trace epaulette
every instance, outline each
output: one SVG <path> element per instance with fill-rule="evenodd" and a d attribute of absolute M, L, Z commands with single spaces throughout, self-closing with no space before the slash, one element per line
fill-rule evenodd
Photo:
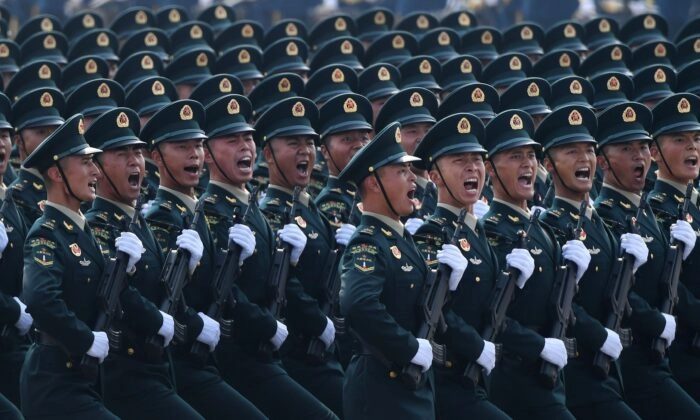
<path fill-rule="evenodd" d="M 42 227 L 47 229 L 50 230 L 54 230 L 55 228 L 55 220 L 53 219 L 46 219 L 41 225 Z"/>
<path fill-rule="evenodd" d="M 375 226 L 371 225 L 367 225 L 369 226 L 365 226 L 358 230 L 358 231 L 360 234 L 369 235 L 374 235 L 375 230 Z"/>
<path fill-rule="evenodd" d="M 329 190 L 332 192 L 334 192 L 338 194 L 342 194 L 342 190 L 339 188 L 333 188 Z"/>
<path fill-rule="evenodd" d="M 559 218 L 564 210 L 565 209 L 561 208 L 556 209 L 553 208 L 546 210 L 545 215 L 550 215 L 555 218 Z"/>
<path fill-rule="evenodd" d="M 204 201 L 207 203 L 214 204 L 216 204 L 218 201 L 218 196 L 215 194 L 211 194 L 206 197 Z"/>
<path fill-rule="evenodd" d="M 159 204 L 160 208 L 161 207 L 168 210 L 172 210 L 172 202 L 170 201 L 164 201 Z"/>
<path fill-rule="evenodd" d="M 668 197 L 666 193 L 660 192 L 650 192 L 648 196 L 648 200 L 656 202 L 661 204 L 665 202 L 666 201 Z M 683 197 L 681 195 L 679 203 L 683 201 Z"/>
<path fill-rule="evenodd" d="M 109 216 L 108 212 L 104 211 L 100 211 L 95 214 L 95 217 L 101 220 L 106 223 L 110 222 L 109 221 Z"/>
<path fill-rule="evenodd" d="M 23 191 L 24 189 L 24 184 L 26 183 L 18 183 L 14 185 L 13 184 L 12 188 L 17 191 Z"/>
<path fill-rule="evenodd" d="M 604 200 L 599 202 L 598 204 L 606 207 L 611 208 L 614 206 L 614 199 L 612 198 L 608 198 Z"/>
<path fill-rule="evenodd" d="M 498 214 L 494 214 L 485 219 L 485 223 L 491 224 L 495 224 L 496 225 L 500 223 L 501 217 L 502 217 L 500 213 L 496 213 Z"/>
<path fill-rule="evenodd" d="M 266 203 L 268 207 L 269 206 L 278 206 L 280 205 L 280 201 L 279 198 L 272 198 Z"/>

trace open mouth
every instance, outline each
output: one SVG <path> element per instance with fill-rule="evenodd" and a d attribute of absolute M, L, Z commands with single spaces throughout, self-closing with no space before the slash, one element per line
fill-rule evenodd
<path fill-rule="evenodd" d="M 465 190 L 470 191 L 476 191 L 478 187 L 478 179 L 476 178 L 470 178 L 466 180 L 465 180 L 463 185 L 464 185 Z"/>
<path fill-rule="evenodd" d="M 96 186 L 97 182 L 95 181 L 91 181 L 93 182 L 89 182 L 88 185 L 89 188 L 92 193 L 96 193 Z"/>
<path fill-rule="evenodd" d="M 415 188 L 408 191 L 407 196 L 410 200 L 413 200 L 414 198 L 415 192 Z"/>
<path fill-rule="evenodd" d="M 185 171 L 191 174 L 196 175 L 197 175 L 199 171 L 199 167 L 196 165 L 192 165 L 184 168 Z"/>
<path fill-rule="evenodd" d="M 237 165 L 239 169 L 247 170 L 251 169 L 252 165 L 252 161 L 251 157 L 244 157 L 237 161 Z"/>
<path fill-rule="evenodd" d="M 309 172 L 309 162 L 307 161 L 302 161 L 298 163 L 296 167 L 298 172 L 301 176 L 308 176 Z"/>
<path fill-rule="evenodd" d="M 533 174 L 532 172 L 528 172 L 521 175 L 517 178 L 518 183 L 523 186 L 528 187 L 532 185 L 533 181 Z"/>
<path fill-rule="evenodd" d="M 633 168 L 633 173 L 636 178 L 642 178 L 644 175 L 644 166 L 643 164 L 639 164 Z"/>
<path fill-rule="evenodd" d="M 589 180 L 591 176 L 591 172 L 590 168 L 579 168 L 577 169 L 576 169 L 574 174 L 576 179 L 588 181 L 586 180 Z"/>
<path fill-rule="evenodd" d="M 0 163 L 5 162 L 7 155 L 8 154 L 4 151 L 3 151 L 1 152 L 0 153 Z"/>
<path fill-rule="evenodd" d="M 685 164 L 694 168 L 697 167 L 698 161 L 698 157 L 696 156 L 691 156 L 687 158 L 684 161 Z"/>
<path fill-rule="evenodd" d="M 139 172 L 129 174 L 127 179 L 128 183 L 131 187 L 140 187 L 140 181 Z"/>

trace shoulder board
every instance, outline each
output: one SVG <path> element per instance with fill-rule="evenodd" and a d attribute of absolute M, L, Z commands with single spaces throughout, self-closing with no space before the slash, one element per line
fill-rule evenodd
<path fill-rule="evenodd" d="M 40 225 L 44 228 L 45 228 L 49 230 L 54 230 L 55 228 L 55 220 L 53 219 L 47 219 Z"/>
<path fill-rule="evenodd" d="M 564 210 L 565 209 L 560 208 L 556 209 L 552 208 L 550 209 L 548 209 L 545 213 L 545 215 L 550 216 L 555 218 L 559 218 Z"/>
<path fill-rule="evenodd" d="M 44 189 L 44 185 L 42 183 L 32 182 L 32 185 L 35 190 L 40 191 Z"/>
<path fill-rule="evenodd" d="M 654 201 L 660 203 L 664 203 L 667 199 L 668 197 L 666 193 L 660 192 L 651 192 L 650 194 L 649 192 L 648 200 L 650 201 Z M 682 203 L 682 197 L 681 199 L 680 203 L 681 201 Z"/>
<path fill-rule="evenodd" d="M 485 219 L 485 223 L 492 224 L 496 224 L 500 223 L 501 217 L 502 217 L 500 213 L 496 214 L 494 214 Z"/>
<path fill-rule="evenodd" d="M 607 207 L 612 208 L 614 205 L 614 199 L 612 198 L 608 198 L 606 199 L 601 201 L 597 204 Z"/>
<path fill-rule="evenodd" d="M 280 205 L 280 201 L 279 198 L 273 198 L 266 202 L 266 204 L 269 206 L 278 206 Z"/>
<path fill-rule="evenodd" d="M 365 226 L 358 230 L 360 234 L 369 235 L 374 235 L 375 230 L 375 226 L 369 225 L 370 226 Z"/>
<path fill-rule="evenodd" d="M 23 191 L 24 189 L 24 183 L 18 183 L 14 185 L 13 184 L 12 188 L 17 191 Z"/>
<path fill-rule="evenodd" d="M 104 222 L 109 222 L 109 216 L 108 212 L 104 211 L 99 211 L 95 213 L 95 217 L 103 221 Z"/>
<path fill-rule="evenodd" d="M 160 203 L 159 202 L 159 206 L 163 208 L 168 210 L 172 210 L 173 206 L 171 201 L 164 201 Z"/>
<path fill-rule="evenodd" d="M 337 193 L 338 194 L 342 194 L 342 190 L 339 188 L 331 188 L 330 191 L 333 192 Z"/>
<path fill-rule="evenodd" d="M 216 194 L 212 194 L 207 196 L 204 201 L 207 203 L 214 204 L 216 204 L 218 200 L 218 198 Z"/>

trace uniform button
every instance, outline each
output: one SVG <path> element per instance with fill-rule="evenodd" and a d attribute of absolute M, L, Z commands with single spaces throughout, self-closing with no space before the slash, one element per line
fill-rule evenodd
<path fill-rule="evenodd" d="M 599 267 L 597 265 L 595 268 L 596 273 L 597 272 L 599 271 Z"/>
<path fill-rule="evenodd" d="M 450 368 L 452 367 L 452 365 L 451 361 L 445 361 L 445 367 Z"/>
<path fill-rule="evenodd" d="M 147 269 L 149 268 L 147 264 L 146 264 L 144 268 Z"/>
<path fill-rule="evenodd" d="M 480 277 L 478 276 L 476 277 L 475 278 L 475 282 L 478 283 L 481 281 Z"/>
<path fill-rule="evenodd" d="M 393 371 L 390 371 L 389 373 L 389 377 L 392 379 L 396 379 L 398 376 L 397 372 Z"/>
<path fill-rule="evenodd" d="M 654 258 L 654 254 L 652 253 L 650 253 L 650 259 L 653 259 Z"/>
<path fill-rule="evenodd" d="M 10 247 L 13 248 L 14 246 L 14 244 L 12 243 L 10 243 Z"/>
<path fill-rule="evenodd" d="M 134 353 L 134 349 L 132 348 L 128 348 L 127 351 L 127 353 L 129 356 L 133 356 Z"/>
<path fill-rule="evenodd" d="M 411 290 L 413 287 L 414 289 L 414 285 L 412 282 L 410 285 Z"/>
<path fill-rule="evenodd" d="M 91 279 L 92 278 L 87 277 L 89 278 L 86 279 L 87 283 L 90 283 Z"/>
<path fill-rule="evenodd" d="M 543 272 L 543 268 L 540 266 L 539 268 L 538 266 L 538 271 L 541 272 Z"/>
<path fill-rule="evenodd" d="M 71 361 L 67 361 L 65 365 L 67 369 L 71 369 L 73 366 L 73 365 Z"/>

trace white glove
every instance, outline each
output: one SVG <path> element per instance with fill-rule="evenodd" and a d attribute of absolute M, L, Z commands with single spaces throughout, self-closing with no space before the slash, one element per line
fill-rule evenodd
<path fill-rule="evenodd" d="M 484 2 L 487 7 L 494 7 L 498 4 L 499 0 L 485 0 Z"/>
<path fill-rule="evenodd" d="M 93 331 L 94 339 L 92 344 L 86 354 L 90 356 L 98 359 L 101 364 L 107 356 L 109 351 L 109 341 L 106 332 L 98 331 Z"/>
<path fill-rule="evenodd" d="M 481 200 L 478 200 L 474 203 L 473 208 L 473 213 L 476 218 L 479 219 L 481 218 L 489 211 L 490 207 L 489 205 Z"/>
<path fill-rule="evenodd" d="M 476 361 L 485 371 L 488 376 L 495 366 L 496 362 L 496 351 L 494 343 L 484 340 L 484 347 L 480 355 Z"/>
<path fill-rule="evenodd" d="M 676 321 L 674 316 L 665 313 L 661 313 L 665 319 L 666 322 L 663 330 L 659 337 L 663 338 L 667 343 L 667 347 L 670 347 L 675 338 L 676 330 Z"/>
<path fill-rule="evenodd" d="M 0 222 L 0 258 L 2 253 L 7 246 L 9 242 L 9 240 L 4 223 Z"/>
<path fill-rule="evenodd" d="M 683 260 L 684 260 L 689 256 L 693 249 L 695 245 L 696 241 L 696 237 L 695 232 L 691 226 L 687 221 L 677 220 L 676 223 L 672 224 L 670 228 L 670 236 L 677 241 L 682 242 L 685 246 L 684 245 Z"/>
<path fill-rule="evenodd" d="M 579 0 L 579 6 L 576 12 L 575 11 L 575 16 L 579 19 L 584 20 L 588 20 L 596 16 L 596 8 L 595 4 L 593 0 Z"/>
<path fill-rule="evenodd" d="M 115 239 L 115 246 L 117 250 L 126 253 L 128 256 L 128 261 L 126 269 L 127 273 L 134 273 L 136 263 L 140 260 L 143 250 L 143 245 L 139 238 L 133 232 L 122 232 L 120 236 Z"/>
<path fill-rule="evenodd" d="M 20 315 L 18 319 L 14 325 L 17 328 L 20 335 L 24 335 L 28 333 L 31 326 L 33 322 L 33 318 L 30 314 L 26 312 L 26 306 L 17 296 L 12 298 L 16 301 L 20 308 Z"/>
<path fill-rule="evenodd" d="M 256 240 L 254 235 L 250 228 L 247 225 L 239 223 L 229 228 L 229 240 L 237 244 L 241 247 L 240 264 L 243 264 L 244 261 L 254 253 L 256 245 Z"/>
<path fill-rule="evenodd" d="M 530 209 L 530 214 L 534 214 L 538 209 L 541 213 L 543 213 L 547 210 L 546 209 L 540 206 L 533 205 Z"/>
<path fill-rule="evenodd" d="M 416 231 L 421 227 L 424 222 L 424 220 L 419 218 L 410 218 L 405 222 L 404 226 L 407 231 L 412 235 L 414 235 Z"/>
<path fill-rule="evenodd" d="M 520 248 L 516 248 L 506 255 L 506 261 L 508 266 L 520 270 L 520 275 L 516 280 L 516 284 L 518 288 L 522 289 L 534 271 L 535 266 L 533 258 L 528 250 Z"/>
<path fill-rule="evenodd" d="M 454 292 L 457 288 L 468 265 L 468 260 L 464 257 L 459 249 L 455 245 L 447 244 L 443 244 L 442 248 L 437 253 L 437 259 L 439 263 L 447 264 L 452 270 L 449 279 L 449 290 Z"/>
<path fill-rule="evenodd" d="M 587 269 L 591 259 L 590 253 L 583 243 L 579 240 L 568 240 L 562 248 L 562 254 L 563 258 L 576 264 L 577 268 L 576 281 L 578 282 L 584 274 Z"/>
<path fill-rule="evenodd" d="M 429 341 L 425 339 L 417 338 L 418 344 L 419 346 L 417 351 L 413 358 L 411 359 L 411 363 L 422 367 L 422 371 L 425 372 L 429 370 L 432 364 L 433 358 L 433 352 L 432 347 Z"/>
<path fill-rule="evenodd" d="M 288 335 L 288 330 L 285 324 L 281 323 L 282 322 L 277 321 L 277 328 L 274 335 L 270 340 L 277 351 L 280 348 L 286 339 Z"/>
<path fill-rule="evenodd" d="M 181 248 L 190 252 L 189 269 L 190 274 L 192 274 L 197 266 L 203 255 L 203 244 L 197 232 L 192 229 L 184 229 L 180 235 L 176 238 L 176 245 Z"/>
<path fill-rule="evenodd" d="M 298 225 L 291 223 L 284 226 L 278 233 L 282 240 L 292 246 L 292 249 L 290 255 L 290 261 L 293 266 L 297 264 L 306 245 L 307 240 L 306 236 Z"/>
<path fill-rule="evenodd" d="M 623 347 L 619 335 L 615 331 L 605 328 L 607 333 L 607 337 L 600 349 L 604 353 L 610 357 L 614 360 L 618 359 L 623 349 Z"/>
<path fill-rule="evenodd" d="M 637 234 L 626 233 L 621 235 L 621 239 L 620 244 L 623 251 L 635 257 L 635 261 L 633 267 L 633 272 L 636 272 L 639 267 L 647 261 L 649 251 L 643 239 Z"/>
<path fill-rule="evenodd" d="M 141 211 L 142 216 L 146 217 L 148 210 L 156 200 L 152 199 L 150 200 L 149 200 L 145 203 L 142 204 L 141 208 L 140 212 Z"/>
<path fill-rule="evenodd" d="M 327 350 L 331 346 L 335 339 L 336 330 L 334 325 L 331 319 L 327 317 L 327 323 L 325 328 L 319 338 L 325 345 Z"/>
<path fill-rule="evenodd" d="M 556 365 L 560 369 L 567 365 L 568 359 L 567 351 L 564 343 L 562 340 L 554 338 L 545 338 L 545 342 L 544 347 L 539 356 L 546 361 Z"/>
<path fill-rule="evenodd" d="M 335 236 L 336 243 L 343 246 L 347 246 L 351 237 L 356 230 L 356 226 L 347 223 L 343 223 L 336 231 Z"/>
<path fill-rule="evenodd" d="M 196 339 L 198 341 L 202 343 L 207 344 L 212 352 L 213 352 L 217 345 L 220 339 L 220 327 L 219 323 L 205 314 L 199 311 L 198 316 L 203 320 L 203 326 L 202 330 Z"/>
<path fill-rule="evenodd" d="M 158 335 L 161 335 L 164 339 L 164 346 L 168 346 L 172 340 L 174 335 L 174 320 L 172 316 L 160 310 L 163 320 L 161 326 L 158 331 Z"/>

